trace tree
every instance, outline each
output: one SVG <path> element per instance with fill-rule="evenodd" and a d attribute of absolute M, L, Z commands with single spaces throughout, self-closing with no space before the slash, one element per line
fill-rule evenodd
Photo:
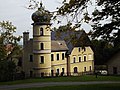
<path fill-rule="evenodd" d="M 84 21 L 88 23 L 91 19 L 94 23 L 95 24 L 91 26 L 93 27 L 92 33 L 91 33 L 93 38 L 100 37 L 110 42 L 115 43 L 113 44 L 117 47 L 119 46 L 120 48 L 120 29 L 119 31 L 120 27 L 120 1 L 118 0 L 95 0 L 96 5 L 97 5 L 95 10 L 94 11 L 92 15 L 94 16 L 92 17 L 90 17 L 88 12 L 87 9 L 88 5 L 89 7 L 89 3 L 94 3 L 90 0 L 69 0 L 69 2 L 68 2 L 65 0 L 63 1 L 63 5 L 59 8 L 58 7 L 57 15 L 61 15 L 63 16 L 67 15 L 71 16 L 73 20 L 76 19 L 78 27 L 79 25 L 80 27 L 81 21 Z M 80 14 L 84 15 L 83 16 L 83 17 L 79 18 Z M 101 9 L 97 9 L 100 5 Z M 104 21 L 104 23 L 101 23 L 101 21 Z M 107 22 L 105 21 L 106 19 L 107 21 Z M 109 23 L 108 21 L 109 19 Z"/>
<path fill-rule="evenodd" d="M 16 68 L 15 70 L 16 66 L 15 63 L 12 61 L 5 60 L 1 60 L 0 63 L 0 81 L 7 81 L 15 79 L 14 78 L 14 74 L 15 76 Z"/>
<path fill-rule="evenodd" d="M 120 49 L 120 1 L 118 0 L 99 0 L 97 3 L 98 6 L 102 6 L 102 10 L 97 9 L 93 12 L 93 16 L 94 16 L 92 20 L 93 20 L 94 23 L 93 28 L 93 32 L 92 36 L 95 37 L 93 38 L 101 36 L 104 39 L 108 41 L 113 42 L 115 47 L 119 47 Z M 104 24 L 100 22 L 103 21 L 104 21 Z"/>
<path fill-rule="evenodd" d="M 3 21 L 1 22 L 0 23 L 0 33 L 1 31 L 0 36 L 0 81 L 4 81 L 13 80 L 13 76 L 14 76 L 16 70 L 16 66 L 14 62 L 13 60 L 12 62 L 13 55 L 19 54 L 16 52 L 19 52 L 18 44 L 19 40 L 20 42 L 21 36 L 16 37 L 15 35 L 14 37 L 14 35 L 16 28 L 13 24 L 12 26 L 12 23 L 8 21 Z"/>
<path fill-rule="evenodd" d="M 1 45 L 0 49 L 1 47 L 0 54 L 0 60 L 3 59 L 1 60 L 6 59 L 12 58 L 10 56 L 9 58 L 10 54 L 13 54 L 11 53 L 7 53 L 9 52 L 13 52 L 14 49 L 9 49 L 11 50 L 7 49 L 9 50 L 6 49 L 8 44 L 11 44 L 11 48 L 15 48 L 18 47 L 18 42 L 20 41 L 21 37 L 22 36 L 18 36 L 18 37 L 13 34 L 16 32 L 16 27 L 14 25 L 13 26 L 11 22 L 7 21 L 4 21 L 0 22 L 0 47 Z"/>
<path fill-rule="evenodd" d="M 102 40 L 98 40 L 97 39 L 90 41 L 92 42 L 92 46 L 94 53 L 95 65 L 103 65 L 109 60 L 110 56 L 112 56 L 115 51 L 116 51 L 113 46 L 113 45 L 106 41 L 101 39 Z"/>

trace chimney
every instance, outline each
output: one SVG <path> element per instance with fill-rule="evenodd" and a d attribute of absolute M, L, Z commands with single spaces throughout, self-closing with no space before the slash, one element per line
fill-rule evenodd
<path fill-rule="evenodd" d="M 24 47 L 29 39 L 29 32 L 23 32 L 23 45 Z"/>

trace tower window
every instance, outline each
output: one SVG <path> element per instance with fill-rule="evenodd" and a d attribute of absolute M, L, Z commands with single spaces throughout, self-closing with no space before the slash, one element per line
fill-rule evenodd
<path fill-rule="evenodd" d="M 40 28 L 40 35 L 43 36 L 43 28 Z"/>
<path fill-rule="evenodd" d="M 43 50 L 44 48 L 44 44 L 42 43 L 40 43 L 40 49 Z"/>
<path fill-rule="evenodd" d="M 43 64 L 44 62 L 44 56 L 40 56 L 40 63 Z"/>

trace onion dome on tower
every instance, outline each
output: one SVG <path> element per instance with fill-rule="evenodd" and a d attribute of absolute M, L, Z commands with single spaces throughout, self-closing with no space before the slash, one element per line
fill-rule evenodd
<path fill-rule="evenodd" d="M 40 3 L 40 8 L 38 8 L 38 10 L 32 14 L 32 19 L 34 22 L 34 24 L 50 24 L 50 22 L 52 15 L 47 9 L 46 11 L 42 5 L 42 3 Z"/>

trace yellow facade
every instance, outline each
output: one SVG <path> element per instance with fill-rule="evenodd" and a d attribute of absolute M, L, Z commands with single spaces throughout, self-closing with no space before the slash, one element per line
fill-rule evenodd
<path fill-rule="evenodd" d="M 93 62 L 94 58 L 94 54 L 91 48 L 89 47 L 85 47 L 83 50 L 82 47 L 76 47 L 71 51 L 73 52 L 69 55 L 70 59 L 70 65 L 69 66 L 71 75 L 76 74 L 74 73 L 85 72 L 90 71 L 91 73 L 94 69 L 94 60 Z"/>
<path fill-rule="evenodd" d="M 63 51 L 60 51 L 62 52 L 52 52 L 51 55 L 53 55 L 53 60 L 51 60 L 51 70 L 53 70 L 54 77 L 58 72 L 58 76 L 59 74 L 60 76 L 63 71 L 65 76 L 67 72 L 67 59 L 65 58 L 65 53 L 67 52 Z M 57 56 L 59 53 L 59 60 L 57 60 Z M 62 56 L 63 54 L 64 56 L 64 57 Z M 58 71 L 59 69 L 59 73 Z"/>

